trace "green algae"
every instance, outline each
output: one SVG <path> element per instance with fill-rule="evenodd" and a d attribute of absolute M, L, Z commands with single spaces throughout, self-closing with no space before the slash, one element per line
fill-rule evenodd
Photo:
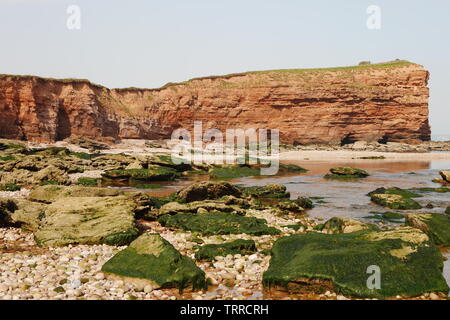
<path fill-rule="evenodd" d="M 102 272 L 109 273 L 128 278 L 147 281 L 158 287 L 165 288 L 177 287 L 181 291 L 191 285 L 194 290 L 201 289 L 205 289 L 207 285 L 204 272 L 195 265 L 194 261 L 187 257 L 182 255 L 167 241 L 157 234 L 150 234 L 148 233 L 141 236 L 131 243 L 129 247 L 119 252 L 102 266 Z"/>
<path fill-rule="evenodd" d="M 450 246 L 450 219 L 447 215 L 441 214 L 424 213 L 422 214 L 410 214 L 405 216 L 406 218 L 405 225 L 413 227 L 419 229 L 426 233 L 435 244 L 439 245 Z"/>
<path fill-rule="evenodd" d="M 102 243 L 113 246 L 122 246 L 130 244 L 133 241 L 140 235 L 139 231 L 135 228 L 130 228 L 129 230 L 122 232 L 112 234 L 107 236 L 102 239 L 101 240 L 101 244 Z"/>
<path fill-rule="evenodd" d="M 403 189 L 396 187 L 391 187 L 387 188 L 381 187 L 367 194 L 370 196 L 374 194 L 390 194 L 399 195 L 405 198 L 418 198 L 423 196 L 421 195 L 409 190 Z"/>
<path fill-rule="evenodd" d="M 417 209 L 421 208 L 420 204 L 416 202 L 413 198 L 423 197 L 421 195 L 411 191 L 395 187 L 389 188 L 379 188 L 369 193 L 368 194 L 373 202 L 379 205 L 392 209 L 402 210 Z"/>
<path fill-rule="evenodd" d="M 195 259 L 202 261 L 213 261 L 216 256 L 223 256 L 240 254 L 243 255 L 248 255 L 257 252 L 255 241 L 251 240 L 245 240 L 239 239 L 234 241 L 220 244 L 209 244 L 203 245 L 195 255 Z"/>
<path fill-rule="evenodd" d="M 286 164 L 280 163 L 279 166 L 279 174 L 300 173 L 304 173 L 308 171 L 308 170 L 300 166 L 292 164 Z"/>
<path fill-rule="evenodd" d="M 11 183 L 7 184 L 6 184 L 2 186 L 0 186 L 0 191 L 17 191 L 21 190 L 21 187 L 15 184 Z"/>
<path fill-rule="evenodd" d="M 77 185 L 86 186 L 91 186 L 95 187 L 101 184 L 102 179 L 100 178 L 94 178 L 84 177 L 80 177 L 77 181 Z"/>
<path fill-rule="evenodd" d="M 214 235 L 237 234 L 248 234 L 257 236 L 262 235 L 275 235 L 281 232 L 275 228 L 267 226 L 266 220 L 252 217 L 245 217 L 231 213 L 213 212 L 199 215 L 193 214 L 185 214 L 167 215 L 161 216 L 158 220 L 164 227 L 180 228 L 189 231 L 197 232 L 203 235 Z"/>
<path fill-rule="evenodd" d="M 406 241 L 393 232 L 380 232 L 362 231 L 352 233 L 332 235 L 319 233 L 297 234 L 282 238 L 276 241 L 272 249 L 272 256 L 268 270 L 263 275 L 263 282 L 266 287 L 277 286 L 288 288 L 290 283 L 305 283 L 304 279 L 313 280 L 331 281 L 337 293 L 358 297 L 383 298 L 399 295 L 408 296 L 413 296 L 428 292 L 448 292 L 448 287 L 442 275 L 443 258 L 438 249 L 432 245 L 429 240 L 417 243 Z M 370 266 L 379 266 L 381 273 L 381 289 L 369 289 L 367 285 L 369 275 L 367 271 Z M 412 238 L 420 231 L 410 228 L 404 233 L 410 233 Z"/>
<path fill-rule="evenodd" d="M 314 208 L 314 205 L 311 199 L 309 198 L 303 197 L 299 197 L 295 200 L 294 200 L 298 205 L 305 209 L 310 209 Z"/>
<path fill-rule="evenodd" d="M 361 169 L 350 167 L 336 167 L 338 168 L 334 168 L 330 169 L 330 173 L 325 175 L 324 178 L 327 179 L 338 179 L 347 180 L 364 178 L 370 175 L 369 174 L 369 173 Z"/>
<path fill-rule="evenodd" d="M 105 172 L 102 176 L 107 179 L 125 179 L 143 181 L 169 181 L 173 180 L 179 176 L 176 170 L 172 168 L 160 166 L 153 166 L 146 169 L 128 169 L 110 170 Z"/>

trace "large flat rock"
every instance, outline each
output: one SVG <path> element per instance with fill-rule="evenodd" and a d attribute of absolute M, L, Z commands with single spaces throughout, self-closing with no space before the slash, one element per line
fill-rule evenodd
<path fill-rule="evenodd" d="M 420 230 L 408 227 L 403 227 L 389 231 L 364 231 L 334 235 L 319 233 L 298 234 L 282 238 L 276 241 L 272 249 L 272 256 L 268 270 L 263 274 L 263 281 L 266 286 L 281 286 L 290 290 L 306 290 L 319 287 L 326 288 L 331 284 L 337 292 L 347 295 L 359 297 L 382 298 L 399 295 L 406 296 L 413 296 L 428 292 L 448 292 L 448 286 L 442 274 L 443 264 L 443 258 L 440 252 L 429 239 L 427 235 Z M 367 284 L 368 279 L 371 275 L 368 271 L 372 265 L 380 269 L 380 289 L 370 289 Z"/>
<path fill-rule="evenodd" d="M 65 198 L 55 201 L 46 208 L 44 215 L 41 219 L 39 228 L 35 235 L 36 242 L 42 246 L 62 246 L 72 244 L 98 244 L 103 243 L 113 245 L 127 245 L 139 235 L 135 225 L 134 209 L 136 205 L 128 198 L 121 196 L 116 197 L 83 197 Z"/>

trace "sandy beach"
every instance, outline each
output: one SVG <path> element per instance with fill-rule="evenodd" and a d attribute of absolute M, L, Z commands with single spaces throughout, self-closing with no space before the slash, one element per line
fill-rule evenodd
<path fill-rule="evenodd" d="M 352 160 L 361 161 L 363 157 L 384 157 L 384 159 L 366 159 L 366 161 L 450 161 L 450 152 L 420 153 L 402 153 L 380 152 L 337 150 L 339 151 L 326 151 L 319 150 L 315 151 L 292 151 L 280 153 L 280 160 L 290 161 L 291 160 L 301 161 L 305 160 L 322 161 L 345 161 L 347 162 Z"/>

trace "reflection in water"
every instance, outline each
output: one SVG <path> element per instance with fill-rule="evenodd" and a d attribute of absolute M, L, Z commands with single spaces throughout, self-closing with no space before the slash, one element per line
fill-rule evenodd
<path fill-rule="evenodd" d="M 315 208 L 309 211 L 310 216 L 323 219 L 327 219 L 335 216 L 359 218 L 367 216 L 370 211 L 383 211 L 381 207 L 371 203 L 367 193 L 377 188 L 395 186 L 403 188 L 439 186 L 430 180 L 439 176 L 438 170 L 444 168 L 450 167 L 450 162 L 442 162 L 439 166 L 428 162 L 403 162 L 363 160 L 345 162 L 303 161 L 292 161 L 288 163 L 299 165 L 310 170 L 305 174 L 287 177 L 269 177 L 256 179 L 250 178 L 241 179 L 235 182 L 245 185 L 264 185 L 270 183 L 283 183 L 291 193 L 292 199 L 299 196 L 316 197 L 323 197 L 324 203 L 318 203 Z M 340 181 L 323 179 L 323 175 L 328 173 L 329 169 L 338 166 L 354 166 L 367 171 L 372 175 L 365 179 L 350 181 Z M 449 201 L 449 194 L 423 193 L 424 197 L 416 200 L 423 205 L 431 203 L 437 208 L 426 210 L 439 212 Z M 438 169 L 430 169 L 434 167 L 440 167 Z"/>

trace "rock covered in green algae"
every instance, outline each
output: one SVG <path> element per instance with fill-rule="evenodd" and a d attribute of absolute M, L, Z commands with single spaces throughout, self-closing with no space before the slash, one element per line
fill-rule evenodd
<path fill-rule="evenodd" d="M 240 187 L 244 195 L 253 196 L 251 197 L 260 198 L 289 198 L 290 194 L 287 190 L 286 186 L 282 184 L 275 183 L 273 184 L 269 184 L 262 186 Z"/>
<path fill-rule="evenodd" d="M 384 298 L 398 295 L 407 296 L 413 296 L 428 292 L 448 292 L 448 286 L 442 274 L 443 264 L 443 258 L 440 252 L 430 241 L 426 234 L 417 229 L 405 227 L 387 231 L 363 231 L 344 234 L 331 235 L 319 233 L 298 234 L 282 238 L 276 241 L 272 249 L 272 256 L 268 270 L 263 275 L 263 282 L 265 286 L 283 286 L 289 289 L 295 289 L 294 283 L 304 289 L 313 280 L 333 283 L 336 292 L 350 296 L 374 298 Z M 381 274 L 381 289 L 369 289 L 367 285 L 368 278 L 371 274 L 367 271 L 370 266 L 379 266 Z"/>
<path fill-rule="evenodd" d="M 29 195 L 30 200 L 39 202 L 50 203 L 58 200 L 63 198 L 78 197 L 107 197 L 123 195 L 124 193 L 119 190 L 108 188 L 87 187 L 78 185 L 72 186 L 45 185 L 47 186 L 40 186 L 32 189 Z"/>
<path fill-rule="evenodd" d="M 417 202 L 410 198 L 406 198 L 399 195 L 391 194 L 373 194 L 370 199 L 377 204 L 392 209 L 404 210 L 413 209 L 420 209 L 421 207 Z"/>
<path fill-rule="evenodd" d="M 446 208 L 445 212 L 446 214 L 450 214 L 450 206 Z"/>
<path fill-rule="evenodd" d="M 441 214 L 423 213 L 418 214 L 409 214 L 404 217 L 406 217 L 405 224 L 412 227 L 419 229 L 426 233 L 433 242 L 438 245 L 450 246 L 450 219 L 447 215 Z"/>
<path fill-rule="evenodd" d="M 354 219 L 349 218 L 333 217 L 326 222 L 321 229 L 322 232 L 329 234 L 336 234 L 349 233 L 366 230 L 377 230 L 378 228 L 373 225 L 364 223 Z"/>
<path fill-rule="evenodd" d="M 172 215 L 180 213 L 197 213 L 200 209 L 204 209 L 208 212 L 233 212 L 241 215 L 245 215 L 245 211 L 242 210 L 239 205 L 227 205 L 224 201 L 214 200 L 206 200 L 202 201 L 197 201 L 186 203 L 171 202 L 164 205 L 159 209 L 159 215 L 163 215 L 167 214 Z"/>
<path fill-rule="evenodd" d="M 281 201 L 276 204 L 276 206 L 277 208 L 283 211 L 298 213 L 301 213 L 305 211 L 305 209 L 303 208 L 294 201 Z"/>
<path fill-rule="evenodd" d="M 168 181 L 173 180 L 179 176 L 176 170 L 172 168 L 160 166 L 149 166 L 149 169 L 133 169 L 111 170 L 107 171 L 101 175 L 107 179 L 126 179 L 142 181 Z"/>
<path fill-rule="evenodd" d="M 123 277 L 127 280 L 145 283 L 148 282 L 155 288 L 177 287 L 181 290 L 191 285 L 195 289 L 204 289 L 206 285 L 205 273 L 189 258 L 180 254 L 170 243 L 157 234 L 145 233 L 132 242 L 128 247 L 118 253 L 103 265 L 102 271 L 108 273 Z"/>
<path fill-rule="evenodd" d="M 405 198 L 417 198 L 422 197 L 422 195 L 406 189 L 402 189 L 397 187 L 392 187 L 386 188 L 382 187 L 376 189 L 368 194 L 368 196 L 370 196 L 374 194 L 390 194 L 399 195 Z"/>
<path fill-rule="evenodd" d="M 218 182 L 206 181 L 192 184 L 179 190 L 176 196 L 183 201 L 188 202 L 217 199 L 229 195 L 237 197 L 241 197 L 242 193 L 237 187 L 227 182 Z"/>
<path fill-rule="evenodd" d="M 295 201 L 298 205 L 305 209 L 310 209 L 314 208 L 314 205 L 311 199 L 310 198 L 302 197 L 298 197 Z"/>
<path fill-rule="evenodd" d="M 213 261 L 215 257 L 219 256 L 236 255 L 236 254 L 247 255 L 257 252 L 255 241 L 251 240 L 245 240 L 239 239 L 234 241 L 218 244 L 209 244 L 203 245 L 195 255 L 195 259 L 202 261 Z"/>
<path fill-rule="evenodd" d="M 81 197 L 65 198 L 55 201 L 46 208 L 44 215 L 40 220 L 38 231 L 35 232 L 35 239 L 38 245 L 46 247 L 53 246 L 62 246 L 72 244 L 99 244 L 103 243 L 111 245 L 126 245 L 135 239 L 139 233 L 135 225 L 135 219 L 134 215 L 135 205 L 129 198 L 122 196 L 115 197 Z"/>
<path fill-rule="evenodd" d="M 167 215 L 161 216 L 158 220 L 164 227 L 178 228 L 206 235 L 244 234 L 257 235 L 275 235 L 280 233 L 279 229 L 267 226 L 266 220 L 252 217 L 245 217 L 231 213 L 213 212 L 212 213 L 196 214 L 185 214 Z"/>
<path fill-rule="evenodd" d="M 364 178 L 370 175 L 369 174 L 369 173 L 364 170 L 356 168 L 350 167 L 337 167 L 335 168 L 330 169 L 330 174 L 325 175 L 326 180 L 327 179 L 345 179 Z"/>
<path fill-rule="evenodd" d="M 420 209 L 421 207 L 419 203 L 412 199 L 413 198 L 421 197 L 421 195 L 415 193 L 408 190 L 401 189 L 396 187 L 389 188 L 379 188 L 373 191 L 368 194 L 373 202 L 384 207 L 392 209 L 404 210 L 415 209 Z"/>

